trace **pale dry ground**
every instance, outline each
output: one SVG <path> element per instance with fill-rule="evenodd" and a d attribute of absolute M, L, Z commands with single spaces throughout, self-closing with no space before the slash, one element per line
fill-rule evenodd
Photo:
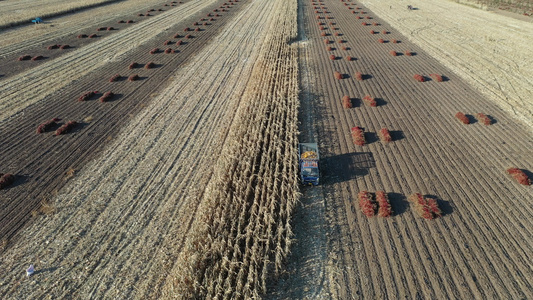
<path fill-rule="evenodd" d="M 138 46 L 147 42 L 154 38 L 154 32 L 162 32 L 178 23 L 184 18 L 197 12 L 215 2 L 214 0 L 206 1 L 196 0 L 185 3 L 180 6 L 144 21 L 110 36 L 97 41 L 79 49 L 69 52 L 54 60 L 45 63 L 37 67 L 0 81 L 0 122 L 14 115 L 28 106 L 37 102 L 54 92 L 71 84 L 85 75 L 102 67 L 107 63 L 121 59 L 125 57 Z"/>
<path fill-rule="evenodd" d="M 528 126 L 533 128 L 533 74 L 533 59 L 531 55 L 533 42 L 533 23 L 514 19 L 491 12 L 470 7 L 449 1 L 427 0 L 415 0 L 408 3 L 389 0 L 363 0 L 362 3 L 397 30 L 440 62 L 465 80 L 495 103 Z M 410 12 L 405 8 L 407 3 L 419 9 Z"/>
<path fill-rule="evenodd" d="M 208 46 L 194 57 L 188 65 L 177 72 L 169 86 L 140 114 L 125 128 L 115 142 L 110 145 L 100 158 L 87 165 L 59 194 L 54 201 L 58 213 L 38 220 L 20 234 L 20 240 L 1 255 L 0 272 L 0 293 L 8 298 L 108 298 L 119 299 L 142 298 L 158 298 L 159 289 L 180 252 L 185 234 L 188 230 L 200 198 L 209 180 L 231 123 L 262 47 L 266 40 L 266 29 L 272 26 L 274 11 L 263 11 L 264 1 L 256 1 L 246 6 Z M 26 279 L 24 270 L 31 263 L 36 264 L 37 273 Z"/>
<path fill-rule="evenodd" d="M 0 2 L 0 27 L 14 23 L 25 21 L 31 22 L 31 20 L 37 17 L 41 17 L 41 18 L 55 14 L 69 12 L 78 9 L 95 5 L 102 3 L 111 2 L 116 0 L 51 0 L 43 1 L 21 0 L 5 0 Z"/>
<path fill-rule="evenodd" d="M 130 19 L 134 16 L 134 13 L 151 8 L 156 5 L 171 1 L 151 0 L 129 0 L 109 4 L 102 7 L 97 7 L 86 11 L 82 11 L 50 19 L 45 19 L 45 23 L 37 25 L 29 24 L 29 26 L 18 26 L 13 28 L 1 29 L 0 42 L 0 62 L 4 55 L 10 54 L 14 52 L 19 52 L 37 45 L 52 43 L 56 39 L 64 36 L 68 34 L 77 35 L 80 30 L 86 29 L 96 30 L 94 24 L 109 21 L 121 16 Z M 4 2 L 0 0 L 0 6 Z M 0 11 L 5 12 L 0 7 Z"/>

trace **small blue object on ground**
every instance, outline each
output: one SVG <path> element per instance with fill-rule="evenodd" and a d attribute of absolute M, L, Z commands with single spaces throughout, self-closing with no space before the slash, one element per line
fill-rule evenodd
<path fill-rule="evenodd" d="M 33 20 L 31 21 L 36 24 L 43 22 L 44 21 L 40 18 L 38 17 Z"/>

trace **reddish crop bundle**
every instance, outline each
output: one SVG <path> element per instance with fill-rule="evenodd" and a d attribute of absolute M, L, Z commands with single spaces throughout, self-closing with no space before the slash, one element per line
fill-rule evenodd
<path fill-rule="evenodd" d="M 115 28 L 113 27 L 107 27 L 106 30 L 109 31 L 115 30 Z"/>
<path fill-rule="evenodd" d="M 392 138 L 388 129 L 386 128 L 382 128 L 378 133 L 378 135 L 381 141 L 385 143 L 388 143 L 392 141 Z"/>
<path fill-rule="evenodd" d="M 375 22 L 373 22 L 372 25 L 375 26 L 379 26 L 379 23 Z"/>
<path fill-rule="evenodd" d="M 320 16 L 316 16 L 316 19 L 320 20 L 318 19 L 322 19 L 324 18 Z"/>
<path fill-rule="evenodd" d="M 367 19 L 372 19 L 372 17 L 368 16 L 364 17 Z"/>
<path fill-rule="evenodd" d="M 123 20 L 121 20 L 116 23 L 122 24 L 120 23 L 125 23 L 125 21 Z"/>
<path fill-rule="evenodd" d="M 366 142 L 363 129 L 357 126 L 351 128 L 351 134 L 354 141 L 354 144 L 360 146 L 364 146 Z"/>
<path fill-rule="evenodd" d="M 340 33 L 336 32 L 335 31 L 334 36 L 340 36 Z"/>
<path fill-rule="evenodd" d="M 193 26 L 199 26 L 199 22 L 195 22 L 194 21 Z"/>
<path fill-rule="evenodd" d="M 152 54 L 155 54 L 159 52 L 161 50 L 159 48 L 155 48 L 149 51 L 151 52 L 148 53 Z"/>
<path fill-rule="evenodd" d="M 145 66 L 144 68 L 147 69 L 153 69 L 151 68 L 155 67 L 155 63 L 151 62 L 148 62 Z"/>
<path fill-rule="evenodd" d="M 341 44 L 345 42 L 345 41 L 341 39 L 337 41 L 339 42 L 337 43 Z"/>
<path fill-rule="evenodd" d="M 59 45 L 51 45 L 47 47 L 47 50 L 50 50 L 57 49 L 61 46 Z"/>
<path fill-rule="evenodd" d="M 87 37 L 89 38 L 95 38 L 98 36 L 96 34 L 92 34 Z"/>
<path fill-rule="evenodd" d="M 413 77 L 414 79 L 420 82 L 425 82 L 425 78 L 421 75 L 419 74 L 415 74 Z"/>
<path fill-rule="evenodd" d="M 331 56 L 330 54 L 330 60 L 336 60 L 336 56 L 332 54 Z"/>
<path fill-rule="evenodd" d="M 196 32 L 198 32 L 202 30 L 198 27 L 193 30 Z"/>
<path fill-rule="evenodd" d="M 44 57 L 40 55 L 39 55 L 32 57 L 31 60 L 34 61 L 40 60 L 44 59 Z"/>
<path fill-rule="evenodd" d="M 22 56 L 21 56 L 16 60 L 20 61 L 29 60 L 33 58 L 29 55 L 24 55 Z"/>
<path fill-rule="evenodd" d="M 482 113 L 478 113 L 475 115 L 479 122 L 483 123 L 485 125 L 490 125 L 492 124 L 492 120 L 486 115 Z"/>
<path fill-rule="evenodd" d="M 119 80 L 121 76 L 118 74 L 116 74 L 112 76 L 109 80 L 109 82 L 115 82 Z"/>
<path fill-rule="evenodd" d="M 470 120 L 469 119 L 465 114 L 461 112 L 457 112 L 455 115 L 456 118 L 460 120 L 463 124 L 470 124 Z"/>
<path fill-rule="evenodd" d="M 343 107 L 346 108 L 352 108 L 352 104 L 351 100 L 349 96 L 345 95 L 345 97 L 344 95 L 342 99 Z"/>
<path fill-rule="evenodd" d="M 388 34 L 390 33 L 386 30 L 384 30 L 383 29 L 382 34 Z"/>
<path fill-rule="evenodd" d="M 363 74 L 360 72 L 356 72 L 355 75 L 356 80 L 361 81 L 363 80 Z"/>
<path fill-rule="evenodd" d="M 127 23 L 130 24 L 135 22 L 132 20 L 128 20 Z"/>
<path fill-rule="evenodd" d="M 422 217 L 426 219 L 433 219 L 441 216 L 441 212 L 439 208 L 435 199 L 431 198 L 424 198 L 420 193 L 415 193 L 408 197 L 409 201 L 414 203 L 415 211 Z"/>
<path fill-rule="evenodd" d="M 355 17 L 358 19 L 362 19 L 362 17 L 360 16 Z"/>
<path fill-rule="evenodd" d="M 378 42 L 381 43 L 385 43 L 385 40 L 383 39 L 379 39 Z"/>
<path fill-rule="evenodd" d="M 129 66 L 128 68 L 131 69 L 137 68 L 139 66 L 138 63 L 134 62 L 132 62 Z"/>
<path fill-rule="evenodd" d="M 187 27 L 182 31 L 187 32 L 192 30 L 188 27 Z"/>
<path fill-rule="evenodd" d="M 85 38 L 89 37 L 85 34 L 81 34 L 76 37 L 78 38 Z"/>
<path fill-rule="evenodd" d="M 78 98 L 78 101 L 84 101 L 88 100 L 92 97 L 98 93 L 98 91 L 91 91 L 87 92 L 82 95 Z"/>
<path fill-rule="evenodd" d="M 140 77 L 136 74 L 129 76 L 128 80 L 131 81 L 135 81 L 139 79 Z"/>
<path fill-rule="evenodd" d="M 60 121 L 60 119 L 59 118 L 55 118 L 50 120 L 49 120 L 39 125 L 36 131 L 38 133 L 43 133 L 50 129 L 51 127 L 56 126 L 58 121 Z"/>
<path fill-rule="evenodd" d="M 509 168 L 508 170 L 507 168 L 507 173 L 511 175 L 517 182 L 523 185 L 531 185 L 531 179 L 521 170 L 517 168 Z"/>
<path fill-rule="evenodd" d="M 369 23 L 363 22 L 362 21 L 362 25 L 365 26 L 369 25 Z"/>
<path fill-rule="evenodd" d="M 183 37 L 179 34 L 176 34 L 172 37 L 175 38 L 180 38 Z"/>
<path fill-rule="evenodd" d="M 182 45 L 184 42 L 180 40 L 178 41 L 177 41 L 175 45 L 178 46 Z"/>
<path fill-rule="evenodd" d="M 358 193 L 359 205 L 364 215 L 368 216 L 366 217 L 371 217 L 375 215 L 377 206 L 375 202 L 374 200 L 373 202 L 372 195 L 368 192 L 366 191 L 362 191 Z"/>
<path fill-rule="evenodd" d="M 384 191 L 377 191 L 376 194 L 376 203 L 377 201 L 379 207 L 378 212 L 378 216 L 383 217 L 388 217 L 392 216 L 392 211 L 390 203 L 386 194 Z"/>
<path fill-rule="evenodd" d="M 326 16 L 326 19 L 333 19 L 333 17 L 331 16 Z"/>
<path fill-rule="evenodd" d="M 405 51 L 405 55 L 408 56 L 413 56 L 413 53 L 409 51 Z"/>
<path fill-rule="evenodd" d="M 14 175 L 10 174 L 4 174 L 0 173 L 0 189 L 3 189 L 13 184 L 15 179 Z"/>
<path fill-rule="evenodd" d="M 396 51 L 392 50 L 389 52 L 392 56 L 397 56 L 398 55 Z"/>
<path fill-rule="evenodd" d="M 113 93 L 109 91 L 109 92 L 104 93 L 99 99 L 99 100 L 101 103 L 106 102 L 110 100 L 114 97 L 114 93 Z"/>
<path fill-rule="evenodd" d="M 69 121 L 63 125 L 55 131 L 55 134 L 56 136 L 67 133 L 74 128 L 77 124 L 77 122 L 75 121 Z"/>
<path fill-rule="evenodd" d="M 442 82 L 443 80 L 442 76 L 438 74 L 430 74 L 429 76 L 433 78 L 434 80 L 438 82 Z"/>
<path fill-rule="evenodd" d="M 392 42 L 393 43 L 397 44 L 398 42 L 399 44 L 399 41 L 395 39 L 393 39 Z"/>
<path fill-rule="evenodd" d="M 371 30 L 370 33 L 372 34 L 376 34 L 377 32 L 373 30 Z"/>
<path fill-rule="evenodd" d="M 96 31 L 102 31 L 106 30 L 106 27 L 99 27 L 101 28 L 97 28 Z"/>
<path fill-rule="evenodd" d="M 324 37 L 328 35 L 326 32 L 321 32 L 321 36 Z"/>
<path fill-rule="evenodd" d="M 171 42 L 173 41 L 167 40 L 163 43 L 165 45 L 169 45 L 174 42 Z"/>
<path fill-rule="evenodd" d="M 368 106 L 373 107 L 377 107 L 377 103 L 374 98 L 369 95 L 365 95 L 365 97 L 363 97 L 363 102 Z"/>
<path fill-rule="evenodd" d="M 171 54 L 176 53 L 174 52 L 176 51 L 171 48 L 167 48 L 164 52 L 167 54 Z"/>
<path fill-rule="evenodd" d="M 63 45 L 62 44 L 59 48 L 59 49 L 64 50 L 64 49 L 68 49 L 71 47 L 67 44 Z"/>
<path fill-rule="evenodd" d="M 324 39 L 324 43 L 327 44 L 331 43 L 330 42 L 330 40 L 326 39 Z"/>
<path fill-rule="evenodd" d="M 352 57 L 350 56 L 346 56 L 346 60 L 348 61 L 352 61 Z"/>
<path fill-rule="evenodd" d="M 194 37 L 193 36 L 189 34 L 188 33 L 185 37 L 186 39 L 190 39 Z"/>
<path fill-rule="evenodd" d="M 333 51 L 334 49 L 330 46 L 329 46 L 325 49 L 328 51 Z"/>
<path fill-rule="evenodd" d="M 339 80 L 344 78 L 343 74 L 340 74 L 342 73 L 336 71 L 335 73 L 334 71 L 334 74 L 335 78 Z"/>

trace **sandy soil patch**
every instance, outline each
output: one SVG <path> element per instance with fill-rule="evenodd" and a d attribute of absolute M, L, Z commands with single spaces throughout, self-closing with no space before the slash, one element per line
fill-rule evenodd
<path fill-rule="evenodd" d="M 408 2 L 418 9 L 409 12 L 406 8 L 407 3 L 400 4 L 396 1 L 389 0 L 379 1 L 365 0 L 361 2 L 414 43 L 426 51 L 455 73 L 460 76 L 479 91 L 528 126 L 533 128 L 533 88 L 533 61 L 531 57 L 531 44 L 533 44 L 533 23 L 514 19 L 491 12 L 462 5 L 449 1 L 441 1 L 433 0 Z"/>

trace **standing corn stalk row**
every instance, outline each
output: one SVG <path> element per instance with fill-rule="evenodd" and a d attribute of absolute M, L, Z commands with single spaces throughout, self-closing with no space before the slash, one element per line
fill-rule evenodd
<path fill-rule="evenodd" d="M 178 298 L 227 299 L 257 298 L 266 291 L 266 282 L 269 277 L 278 275 L 289 252 L 292 235 L 290 221 L 293 209 L 298 197 L 297 176 L 297 113 L 298 107 L 297 50 L 287 44 L 297 36 L 296 19 L 296 1 L 277 0 L 273 3 L 265 0 L 263 5 L 270 5 L 277 13 L 276 20 L 272 22 L 257 61 L 223 149 L 214 171 L 213 178 L 208 186 L 185 246 L 176 263 L 176 271 L 171 274 L 166 284 L 164 293 Z"/>

